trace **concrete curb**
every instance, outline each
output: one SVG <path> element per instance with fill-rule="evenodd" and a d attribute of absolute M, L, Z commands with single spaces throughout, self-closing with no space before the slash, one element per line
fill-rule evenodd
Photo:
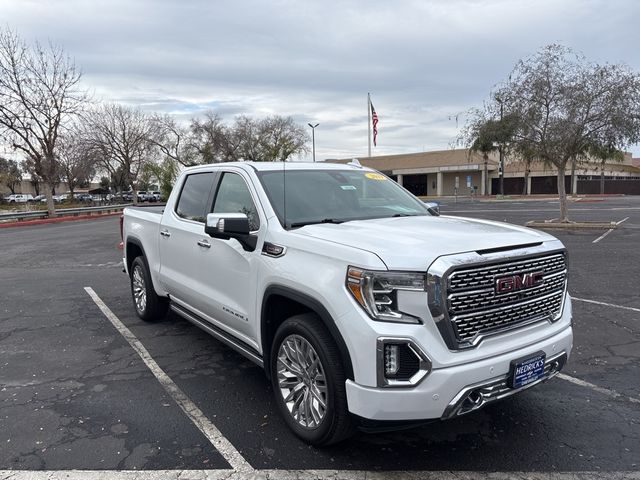
<path fill-rule="evenodd" d="M 529 228 L 548 229 L 573 230 L 605 230 L 616 229 L 619 225 L 615 222 L 572 222 L 564 223 L 553 221 L 530 221 L 525 224 Z"/>
<path fill-rule="evenodd" d="M 13 222 L 0 223 L 0 229 L 5 228 L 22 227 L 46 224 L 59 223 L 63 222 L 98 219 L 122 214 L 122 212 L 113 212 L 115 213 L 94 214 L 88 215 L 66 216 L 34 220 L 12 221 Z"/>

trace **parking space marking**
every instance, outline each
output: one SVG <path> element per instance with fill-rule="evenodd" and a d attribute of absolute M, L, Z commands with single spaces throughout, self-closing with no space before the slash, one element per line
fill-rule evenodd
<path fill-rule="evenodd" d="M 255 480 L 259 479 L 298 480 L 380 480 L 388 479 L 401 480 L 431 479 L 436 480 L 506 480 L 535 478 L 537 480 L 596 480 L 606 479 L 627 480 L 640 480 L 640 472 L 627 471 L 605 472 L 592 471 L 580 472 L 528 472 L 524 471 L 502 472 L 470 471 L 373 471 L 351 470 L 259 470 L 252 472 L 239 472 L 230 474 L 228 470 L 170 470 L 124 471 L 86 470 L 50 471 L 0 470 L 0 480 L 138 480 L 190 479 L 205 480 Z"/>
<path fill-rule="evenodd" d="M 119 319 L 100 298 L 91 287 L 84 287 L 85 290 L 105 316 L 138 354 L 162 386 L 189 418 L 230 465 L 235 471 L 243 473 L 252 473 L 253 469 L 248 462 L 204 414 L 161 368 L 151 356 L 144 346 L 137 338 Z M 0 478 L 18 478 L 13 476 L 4 477 Z M 148 476 L 138 478 L 152 478 Z"/>
<path fill-rule="evenodd" d="M 598 305 L 610 307 L 622 309 L 640 313 L 640 308 L 631 307 L 619 305 L 603 302 L 587 299 L 584 299 L 571 296 L 571 299 L 574 300 L 582 302 L 596 304 Z"/>
<path fill-rule="evenodd" d="M 603 234 L 592 242 L 593 244 L 597 243 L 603 239 L 609 234 L 613 231 L 613 229 L 609 229 Z"/>
<path fill-rule="evenodd" d="M 577 385 L 588 388 L 597 392 L 613 398 L 624 399 L 629 401 L 632 403 L 640 404 L 640 399 L 625 396 L 613 390 L 598 386 L 589 382 L 561 373 L 557 374 L 558 378 L 559 378 L 574 384 Z"/>
<path fill-rule="evenodd" d="M 612 229 L 610 229 L 607 231 L 602 235 L 593 241 L 592 243 L 597 243 L 603 239 L 614 230 Z M 615 223 L 617 227 L 629 219 L 631 217 L 627 217 L 622 220 Z"/>

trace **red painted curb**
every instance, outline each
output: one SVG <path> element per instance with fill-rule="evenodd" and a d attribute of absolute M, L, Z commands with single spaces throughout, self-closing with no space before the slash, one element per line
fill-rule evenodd
<path fill-rule="evenodd" d="M 89 215 L 67 216 L 34 220 L 17 221 L 8 223 L 0 223 L 0 228 L 7 228 L 38 225 L 57 223 L 72 221 L 89 220 L 119 215 L 123 212 L 114 212 L 116 213 L 97 214 Z"/>

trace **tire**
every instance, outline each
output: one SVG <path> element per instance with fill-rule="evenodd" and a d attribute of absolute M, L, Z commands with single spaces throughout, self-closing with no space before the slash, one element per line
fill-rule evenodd
<path fill-rule="evenodd" d="M 352 435 L 355 432 L 347 405 L 345 384 L 346 378 L 337 346 L 330 333 L 315 314 L 301 314 L 289 318 L 278 328 L 272 345 L 270 362 L 271 372 L 271 380 L 277 406 L 286 423 L 295 434 L 307 443 L 318 446 L 334 444 Z M 292 350 L 299 355 L 291 357 Z M 298 385 L 297 393 L 291 387 Z M 300 368 L 302 360 L 305 366 Z"/>
<path fill-rule="evenodd" d="M 144 321 L 150 322 L 162 319 L 166 315 L 169 305 L 167 299 L 158 296 L 154 289 L 146 259 L 142 256 L 137 256 L 131 264 L 130 271 L 131 289 L 133 304 L 137 314 Z"/>

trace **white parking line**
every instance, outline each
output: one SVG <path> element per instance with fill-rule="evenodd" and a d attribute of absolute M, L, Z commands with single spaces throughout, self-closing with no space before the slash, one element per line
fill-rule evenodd
<path fill-rule="evenodd" d="M 616 225 L 619 225 L 623 223 L 629 219 L 631 217 L 627 217 L 622 220 L 616 223 Z"/>
<path fill-rule="evenodd" d="M 99 297 L 91 287 L 84 287 L 85 290 L 105 316 L 114 326 L 137 353 L 166 391 L 203 434 L 236 472 L 245 473 L 250 473 L 254 470 L 238 451 L 203 413 L 160 367 L 137 338 L 118 318 Z M 120 477 L 123 478 L 153 478 L 149 476 L 145 477 Z M 13 476 L 3 477 L 0 474 L 0 478 L 19 478 Z M 73 478 L 60 476 L 55 478 Z M 76 478 L 89 478 L 85 476 Z M 152 477 L 156 479 L 165 477 Z M 92 478 L 104 478 L 97 476 Z M 53 478 L 55 477 L 41 477 L 45 478 Z"/>
<path fill-rule="evenodd" d="M 0 480 L 138 480 L 190 479 L 205 480 L 255 480 L 259 479 L 298 480 L 411 480 L 423 479 L 444 480 L 462 480 L 466 479 L 491 480 L 535 479 L 540 480 L 599 480 L 603 479 L 630 480 L 640 480 L 640 473 L 631 471 L 601 472 L 597 471 L 577 472 L 529 472 L 523 471 L 503 472 L 471 471 L 381 471 L 341 470 L 259 470 L 252 472 L 236 473 L 230 474 L 228 470 L 181 470 L 127 471 L 83 470 L 49 471 L 0 470 Z"/>
<path fill-rule="evenodd" d="M 603 239 L 609 234 L 613 231 L 613 229 L 609 229 L 603 234 L 592 242 L 593 244 L 597 243 Z"/>
<path fill-rule="evenodd" d="M 633 403 L 640 404 L 640 399 L 625 396 L 613 390 L 601 387 L 596 385 L 574 377 L 561 373 L 556 376 L 561 379 L 580 386 L 588 388 L 602 394 L 609 396 L 613 398 L 618 398 L 625 399 Z"/>
<path fill-rule="evenodd" d="M 587 299 L 584 299 L 571 296 L 571 299 L 574 300 L 582 302 L 595 304 L 603 306 L 612 307 L 627 310 L 636 312 L 640 312 L 640 308 L 631 307 L 619 305 L 603 302 Z"/>

